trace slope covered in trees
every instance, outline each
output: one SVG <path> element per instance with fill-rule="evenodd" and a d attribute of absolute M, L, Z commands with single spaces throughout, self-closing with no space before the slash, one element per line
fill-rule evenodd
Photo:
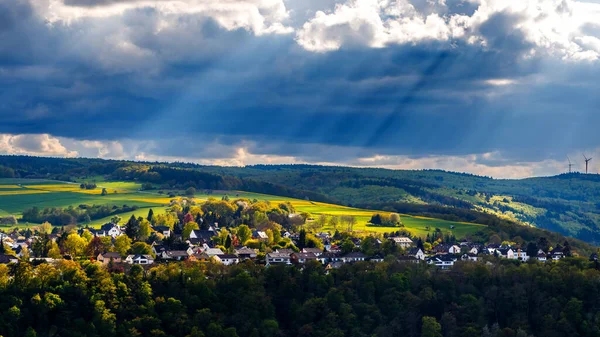
<path fill-rule="evenodd" d="M 427 266 L 394 262 L 374 264 L 365 261 L 328 272 L 319 263 L 309 264 L 302 271 L 294 267 L 276 266 L 265 268 L 249 262 L 234 267 L 197 263 L 174 263 L 155 267 L 145 271 L 138 265 L 122 274 L 89 262 L 60 261 L 57 265 L 42 264 L 35 267 L 25 262 L 11 268 L 0 264 L 0 329 L 4 337 L 31 336 L 221 336 L 358 336 L 459 337 L 598 336 L 600 332 L 600 272 L 586 260 L 570 258 L 554 264 L 529 263 L 518 265 L 509 261 L 498 261 L 491 265 L 480 263 L 461 263 L 448 273 Z"/>

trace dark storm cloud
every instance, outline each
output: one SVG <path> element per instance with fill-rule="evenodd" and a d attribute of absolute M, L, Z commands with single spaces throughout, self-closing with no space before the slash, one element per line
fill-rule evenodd
<path fill-rule="evenodd" d="M 159 15 L 154 9 L 137 9 L 126 12 L 121 19 L 88 19 L 69 26 L 49 27 L 33 15 L 26 2 L 20 1 L 6 12 L 0 11 L 6 18 L 1 28 L 7 38 L 0 41 L 0 108 L 0 133 L 43 133 L 79 139 L 117 140 L 121 139 L 152 140 L 159 145 L 152 148 L 155 155 L 178 157 L 214 157 L 232 155 L 241 143 L 257 154 L 294 156 L 311 161 L 346 161 L 374 154 L 422 156 L 427 155 L 458 155 L 499 151 L 512 160 L 542 160 L 572 149 L 600 145 L 593 129 L 600 121 L 596 110 L 599 69 L 593 64 L 550 63 L 536 57 L 521 57 L 531 46 L 515 26 L 523 18 L 507 13 L 496 14 L 478 29 L 488 42 L 488 48 L 462 42 L 424 42 L 414 45 L 392 45 L 379 49 L 353 46 L 326 53 L 313 53 L 298 47 L 293 35 L 255 35 L 243 29 L 227 31 L 212 19 L 201 15 L 179 15 L 172 26 L 158 31 Z M 126 35 L 138 54 L 128 54 L 101 42 L 103 35 L 116 32 Z M 474 10 L 462 1 L 448 1 L 448 5 L 469 12 Z M 492 85 L 488 80 L 510 79 L 515 83 L 505 87 Z M 70 5 L 100 5 L 101 1 L 71 0 Z M 93 33 L 88 26 L 102 26 L 100 33 Z M 30 54 L 19 56 L 17 43 Z M 305 13 L 309 7 L 296 6 L 298 12 Z"/>

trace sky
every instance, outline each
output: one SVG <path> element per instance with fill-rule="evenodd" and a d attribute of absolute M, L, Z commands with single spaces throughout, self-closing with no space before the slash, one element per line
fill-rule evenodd
<path fill-rule="evenodd" d="M 307 163 L 411 169 L 442 169 L 505 178 L 560 174 L 568 170 L 568 156 L 578 171 L 585 170 L 583 154 L 593 158 L 589 172 L 600 173 L 600 111 L 600 1 L 550 0 L 0 0 L 0 154 L 195 162 L 200 164 L 233 165 Z"/>

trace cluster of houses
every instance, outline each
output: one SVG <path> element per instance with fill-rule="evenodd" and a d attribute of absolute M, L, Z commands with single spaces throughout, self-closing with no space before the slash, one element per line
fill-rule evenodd
<path fill-rule="evenodd" d="M 535 256 L 529 256 L 526 251 L 519 248 L 507 245 L 492 244 L 486 245 L 467 242 L 463 242 L 455 244 L 440 244 L 434 247 L 432 253 L 434 254 L 424 259 L 427 263 L 435 265 L 443 269 L 447 269 L 451 267 L 458 261 L 477 261 L 483 256 L 494 256 L 502 258 L 517 260 L 525 262 L 531 259 L 535 259 L 542 262 L 550 260 L 561 260 L 565 255 L 561 248 L 556 248 L 548 252 L 539 249 Z"/>
<path fill-rule="evenodd" d="M 160 242 L 155 242 L 151 245 L 153 254 L 132 254 L 124 257 L 114 252 L 106 252 L 95 257 L 97 261 L 104 264 L 117 263 L 151 265 L 159 261 L 165 262 L 172 261 L 213 261 L 226 265 L 236 264 L 248 259 L 255 260 L 258 256 L 258 250 L 246 247 L 239 247 L 230 252 L 225 252 L 214 245 L 213 238 L 218 235 L 219 229 L 214 226 L 204 230 L 193 230 L 184 244 L 175 249 L 165 246 Z M 539 251 L 536 256 L 528 256 L 525 251 L 515 247 L 490 244 L 486 245 L 467 242 L 451 244 L 438 244 L 430 251 L 426 252 L 421 248 L 415 247 L 415 243 L 408 237 L 390 237 L 386 239 L 393 241 L 396 246 L 403 249 L 404 255 L 395 257 L 399 262 L 426 263 L 445 269 L 452 267 L 457 261 L 477 261 L 485 255 L 524 261 L 535 259 L 542 261 L 561 259 L 564 255 L 562 249 L 555 249 L 549 252 Z M 317 261 L 330 268 L 339 268 L 342 264 L 364 261 L 382 262 L 385 257 L 379 254 L 368 256 L 358 251 L 361 243 L 360 238 L 350 238 L 355 246 L 355 251 L 343 254 L 341 248 L 334 244 L 329 233 L 319 233 L 315 236 L 322 241 L 324 248 L 304 248 L 299 251 L 288 249 L 277 249 L 264 255 L 264 263 L 268 266 L 280 264 L 289 265 L 303 264 L 312 261 Z M 0 263 L 18 262 L 22 255 L 23 247 L 29 247 L 33 241 L 33 237 L 26 239 L 15 232 L 11 234 L 0 233 L 0 239 L 15 251 L 16 256 L 0 254 Z M 125 234 L 124 228 L 114 224 L 107 224 L 98 229 L 88 229 L 94 235 L 100 237 L 108 236 L 114 238 Z M 175 235 L 169 227 L 156 226 L 152 228 L 167 238 Z M 253 231 L 253 239 L 267 241 L 268 237 L 265 232 Z M 296 241 L 299 235 L 283 231 L 282 236 Z M 51 235 L 51 239 L 56 239 L 56 235 Z M 379 238 L 376 243 L 381 244 Z"/>

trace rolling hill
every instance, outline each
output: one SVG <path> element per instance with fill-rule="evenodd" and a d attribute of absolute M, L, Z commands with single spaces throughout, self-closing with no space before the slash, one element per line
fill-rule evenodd
<path fill-rule="evenodd" d="M 430 170 L 419 171 L 366 168 L 332 167 L 309 165 L 262 165 L 243 167 L 204 166 L 186 163 L 135 162 L 79 158 L 75 159 L 66 159 L 13 156 L 0 156 L 0 171 L 4 176 L 34 179 L 49 179 L 79 181 L 86 180 L 109 180 L 140 184 L 145 183 L 164 190 L 194 187 L 199 191 L 222 190 L 244 191 L 314 202 L 342 205 L 353 208 L 394 212 L 458 222 L 465 222 L 492 225 L 506 221 L 553 231 L 595 244 L 600 243 L 600 175 L 574 173 L 550 177 L 539 177 L 516 180 L 495 179 L 467 174 Z M 148 193 L 148 198 L 135 197 L 135 202 L 146 208 L 149 197 Z M 53 199 L 52 195 L 44 196 L 40 193 L 35 197 Z M 116 198 L 129 196 L 117 193 Z M 0 209 L 6 207 L 0 200 Z M 85 199 L 89 196 L 78 196 Z M 9 189 L 3 193 L 11 193 Z"/>

